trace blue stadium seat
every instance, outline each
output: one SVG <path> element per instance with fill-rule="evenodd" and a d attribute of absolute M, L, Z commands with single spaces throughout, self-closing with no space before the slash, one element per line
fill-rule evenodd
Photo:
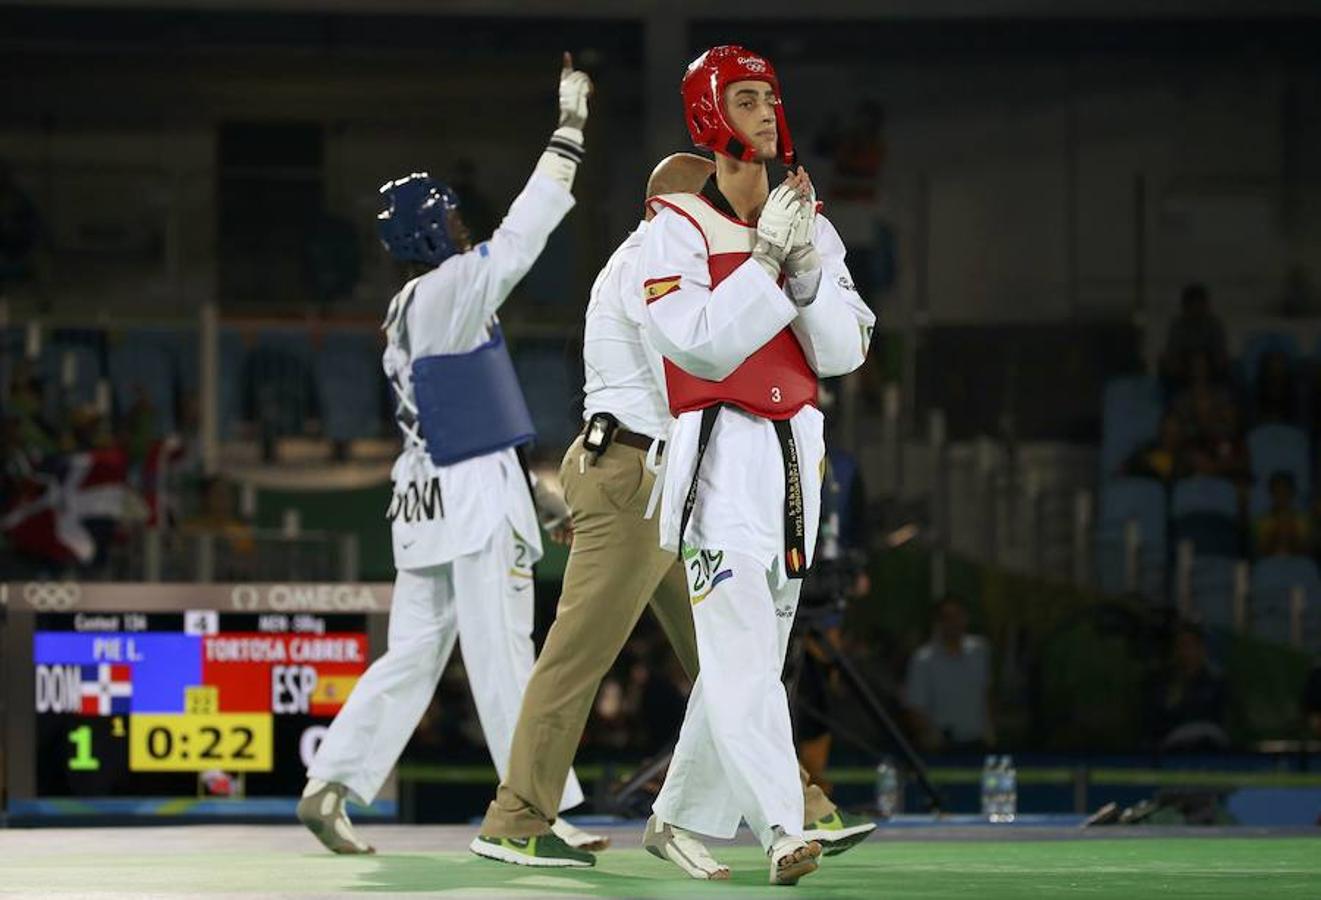
<path fill-rule="evenodd" d="M 263 434 L 279 436 L 301 434 L 310 418 L 315 416 L 315 387 L 312 375 L 313 348 L 306 330 L 299 329 L 270 329 L 259 332 L 255 344 L 245 357 L 243 365 L 243 387 L 245 411 L 250 418 L 258 423 Z"/>
<path fill-rule="evenodd" d="M 1286 643 L 1290 637 L 1290 596 L 1295 587 L 1302 587 L 1307 610 L 1313 613 L 1321 602 L 1321 576 L 1314 561 L 1305 557 L 1271 557 L 1255 564 L 1252 571 L 1251 590 L 1252 629 L 1258 636 Z"/>
<path fill-rule="evenodd" d="M 375 335 L 364 332 L 333 332 L 326 335 L 315 361 L 316 380 L 321 400 L 322 418 L 326 436 L 337 442 L 377 436 L 380 432 L 383 370 L 380 361 L 381 349 Z"/>
<path fill-rule="evenodd" d="M 58 410 L 93 404 L 96 400 L 96 385 L 103 375 L 99 336 L 93 337 L 84 332 L 62 336 L 58 331 L 42 347 L 37 367 L 44 384 L 44 405 L 47 414 L 58 420 Z M 66 388 L 62 381 L 66 357 L 72 357 L 73 383 Z"/>
<path fill-rule="evenodd" d="M 1125 532 L 1128 521 L 1135 521 L 1139 529 L 1139 592 L 1156 598 L 1165 594 L 1167 550 L 1167 502 L 1164 488 L 1159 481 L 1152 479 L 1122 477 L 1107 480 L 1101 487 L 1096 532 L 1096 569 L 1099 587 L 1110 594 L 1125 591 Z"/>
<path fill-rule="evenodd" d="M 1286 471 L 1292 474 L 1296 485 L 1299 508 L 1305 508 L 1311 498 L 1311 471 L 1309 442 L 1305 431 L 1293 426 L 1280 424 L 1267 424 L 1256 427 L 1249 432 L 1247 439 L 1254 482 L 1250 507 L 1254 517 L 1269 507 L 1268 481 L 1271 474 L 1278 471 Z"/>
<path fill-rule="evenodd" d="M 1171 501 L 1171 523 L 1172 539 L 1176 547 L 1185 540 L 1191 540 L 1197 555 L 1238 556 L 1242 551 L 1242 536 L 1239 521 L 1238 496 L 1234 484 L 1226 479 L 1198 476 L 1178 480 L 1174 486 Z"/>
<path fill-rule="evenodd" d="M 1242 381 L 1245 385 L 1255 385 L 1261 358 L 1266 354 L 1272 352 L 1282 352 L 1292 361 L 1297 361 L 1301 355 L 1297 339 L 1291 334 L 1276 332 L 1254 332 L 1245 337 L 1239 356 L 1239 363 Z"/>
<path fill-rule="evenodd" d="M 1176 517 L 1191 514 L 1206 513 L 1234 517 L 1238 515 L 1238 494 L 1233 482 L 1227 479 L 1203 476 L 1194 476 L 1178 480 L 1173 487 L 1171 502 L 1171 514 Z"/>
<path fill-rule="evenodd" d="M 1245 537 L 1238 519 L 1215 513 L 1190 513 L 1174 518 L 1171 523 L 1172 541 L 1176 548 L 1185 541 L 1190 541 L 1197 555 L 1241 556 L 1245 548 Z"/>
<path fill-rule="evenodd" d="M 1193 609 L 1202 622 L 1210 626 L 1229 628 L 1234 626 L 1234 596 L 1237 567 L 1241 560 L 1231 556 L 1210 555 L 1194 557 L 1190 582 Z"/>
<path fill-rule="evenodd" d="M 1102 477 L 1108 477 L 1118 474 L 1124 462 L 1141 445 L 1156 438 L 1164 404 L 1164 399 L 1158 379 L 1148 376 L 1126 376 L 1112 379 L 1106 385 L 1103 402 L 1102 445 L 1101 455 Z"/>
<path fill-rule="evenodd" d="M 243 389 L 244 363 L 247 352 L 243 338 L 237 330 L 221 327 L 219 337 L 219 367 L 218 382 L 219 429 L 222 440 L 236 438 L 239 423 L 243 420 Z"/>

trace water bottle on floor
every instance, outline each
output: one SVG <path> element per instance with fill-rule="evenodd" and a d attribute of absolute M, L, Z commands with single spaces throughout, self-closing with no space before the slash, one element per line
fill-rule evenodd
<path fill-rule="evenodd" d="M 891 818 L 901 810 L 901 800 L 898 773 L 892 759 L 888 757 L 883 757 L 876 770 L 876 809 L 880 816 L 887 819 Z"/>
<path fill-rule="evenodd" d="M 996 773 L 997 759 L 994 755 L 986 755 L 981 778 L 981 815 L 991 821 L 995 821 L 996 794 L 998 785 Z"/>
<path fill-rule="evenodd" d="M 1005 754 L 1002 758 L 1001 782 L 1000 822 L 1011 823 L 1015 821 L 1017 809 L 1017 773 L 1011 756 Z"/>

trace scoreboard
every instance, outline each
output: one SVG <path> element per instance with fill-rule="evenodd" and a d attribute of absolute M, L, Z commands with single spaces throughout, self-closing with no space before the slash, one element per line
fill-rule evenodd
<path fill-rule="evenodd" d="M 59 798 L 292 798 L 301 793 L 306 769 L 326 729 L 373 658 L 372 632 L 380 632 L 388 606 L 388 585 L 93 585 L 28 583 L 2 586 L 7 611 L 4 641 L 11 796 L 53 801 Z"/>

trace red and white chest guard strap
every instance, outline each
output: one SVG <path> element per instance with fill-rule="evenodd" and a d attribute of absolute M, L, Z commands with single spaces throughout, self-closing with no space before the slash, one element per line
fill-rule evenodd
<path fill-rule="evenodd" d="M 665 358 L 664 365 L 671 414 L 676 417 L 684 412 L 703 409 L 723 402 L 732 404 L 750 413 L 773 420 L 789 419 L 805 405 L 815 404 L 817 397 L 817 376 L 808 363 L 799 341 L 791 328 L 786 327 L 750 356 L 733 372 L 722 381 L 710 381 L 692 375 Z M 721 212 L 698 194 L 680 193 L 653 197 L 647 202 L 655 209 L 668 208 L 687 218 L 701 233 L 707 245 L 710 285 L 712 290 L 750 257 L 756 236 L 756 229 Z"/>

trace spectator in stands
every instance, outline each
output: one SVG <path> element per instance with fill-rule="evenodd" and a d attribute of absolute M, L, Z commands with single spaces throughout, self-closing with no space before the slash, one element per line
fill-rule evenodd
<path fill-rule="evenodd" d="M 1210 355 L 1199 350 L 1188 357 L 1187 384 L 1175 397 L 1171 405 L 1171 412 L 1179 421 L 1190 464 L 1195 474 L 1241 480 L 1249 475 L 1248 450 L 1240 424 L 1242 420 L 1238 406 L 1229 390 L 1216 380 Z"/>
<path fill-rule="evenodd" d="M 31 277 L 33 269 L 33 257 L 41 238 L 41 225 L 35 205 L 30 198 L 19 186 L 14 178 L 11 166 L 5 160 L 0 160 L 0 290 L 7 284 L 21 282 Z"/>
<path fill-rule="evenodd" d="M 1141 446 L 1132 454 L 1123 467 L 1124 475 L 1156 478 L 1168 484 L 1193 472 L 1193 460 L 1178 416 L 1168 412 L 1162 419 L 1157 439 Z"/>
<path fill-rule="evenodd" d="M 849 245 L 850 270 L 863 296 L 874 296 L 891 288 L 897 274 L 894 229 L 881 215 L 882 181 L 888 152 L 884 108 L 874 100 L 865 99 L 856 103 L 847 121 L 833 114 L 815 142 L 817 154 L 831 159 L 830 171 L 824 187 L 824 195 L 831 210 L 831 220 Z"/>
<path fill-rule="evenodd" d="M 1223 749 L 1230 744 L 1224 728 L 1227 705 L 1227 692 L 1223 676 L 1209 661 L 1202 629 L 1194 623 L 1184 621 L 1175 631 L 1170 661 L 1155 681 L 1152 699 L 1152 736 L 1160 749 L 1167 751 Z"/>
<path fill-rule="evenodd" d="M 112 445 L 105 420 L 100 411 L 93 405 L 83 405 L 72 410 L 69 415 L 68 431 L 64 438 L 65 449 L 72 452 L 82 452 L 107 447 Z"/>
<path fill-rule="evenodd" d="M 932 639 L 915 652 L 909 662 L 906 689 L 908 706 L 919 742 L 931 750 L 981 750 L 995 743 L 990 700 L 990 650 L 985 638 L 967 633 L 968 615 L 960 598 L 949 594 L 936 607 Z"/>
<path fill-rule="evenodd" d="M 647 753 L 655 752 L 678 734 L 683 721 L 689 690 L 689 680 L 667 643 L 659 647 L 652 642 L 648 660 L 636 660 L 629 668 L 629 708 L 633 711 L 635 719 L 632 742 L 636 750 Z"/>
<path fill-rule="evenodd" d="M 1206 353 L 1216 376 L 1222 376 L 1228 369 L 1228 354 L 1226 334 L 1222 321 L 1211 311 L 1208 291 L 1204 284 L 1194 283 L 1186 286 L 1182 291 L 1180 313 L 1171 322 L 1161 360 L 1161 374 L 1170 382 L 1181 385 L 1187 377 L 1190 358 L 1197 353 Z"/>
<path fill-rule="evenodd" d="M 305 283 L 310 293 L 324 310 L 334 301 L 350 297 L 359 279 L 361 266 L 358 236 L 351 221 L 328 210 L 323 209 L 312 217 L 303 234 L 303 262 Z"/>
<path fill-rule="evenodd" d="M 211 534 L 224 539 L 233 555 L 251 556 L 257 551 L 251 526 L 234 515 L 233 488 L 220 477 L 208 476 L 202 480 L 200 487 L 200 507 L 198 513 L 184 522 L 181 528 L 185 534 Z"/>
<path fill-rule="evenodd" d="M 144 384 L 136 383 L 131 388 L 132 398 L 130 404 L 122 413 L 116 425 L 117 440 L 126 450 L 133 465 L 141 464 L 146 458 L 157 431 L 156 422 L 156 412 Z"/>
<path fill-rule="evenodd" d="M 1255 416 L 1258 423 L 1278 422 L 1291 423 L 1295 421 L 1298 409 L 1296 388 L 1291 360 L 1287 354 L 1278 350 L 1265 352 L 1260 358 L 1256 375 Z"/>
<path fill-rule="evenodd" d="M 1321 659 L 1317 659 L 1313 664 L 1304 687 L 1302 702 L 1303 710 L 1309 734 L 1314 739 L 1321 740 Z"/>
<path fill-rule="evenodd" d="M 1296 484 L 1292 473 L 1285 471 L 1276 471 L 1270 477 L 1268 483 L 1270 509 L 1253 523 L 1254 550 L 1259 559 L 1270 556 L 1301 556 L 1310 555 L 1314 548 L 1311 523 L 1308 515 L 1298 508 Z"/>
<path fill-rule="evenodd" d="M 7 414 L 14 422 L 17 433 L 17 444 L 31 461 L 35 461 L 58 448 L 59 430 L 56 424 L 48 421 L 44 415 L 42 397 L 43 393 L 41 380 L 30 363 L 24 359 L 17 364 L 11 377 L 9 395 L 4 406 Z"/>

